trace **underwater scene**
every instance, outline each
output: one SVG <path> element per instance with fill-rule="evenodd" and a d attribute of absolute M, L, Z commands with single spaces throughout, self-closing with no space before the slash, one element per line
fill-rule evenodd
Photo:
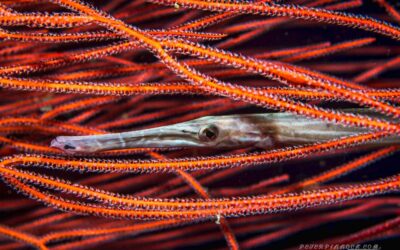
<path fill-rule="evenodd" d="M 400 1 L 380 0 L 113 0 L 106 1 L 49 0 L 0 0 L 0 249 L 69 249 L 201 250 L 324 249 L 379 250 L 399 249 L 400 237 Z"/>

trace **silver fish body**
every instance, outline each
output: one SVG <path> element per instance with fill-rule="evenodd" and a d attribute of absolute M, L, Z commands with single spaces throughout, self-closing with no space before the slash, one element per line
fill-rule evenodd
<path fill-rule="evenodd" d="M 272 147 L 276 145 L 292 145 L 318 142 L 368 132 L 368 130 L 363 128 L 348 127 L 319 120 L 315 120 L 289 113 L 268 113 L 264 114 L 253 114 L 218 116 L 209 116 L 181 123 L 155 128 L 119 133 L 113 133 L 101 135 L 77 136 L 59 136 L 52 141 L 50 146 L 59 148 L 70 153 L 81 152 L 87 153 L 114 149 L 137 148 L 165 148 L 188 147 L 213 147 L 217 148 L 254 146 L 261 147 Z M 400 143 L 400 136 L 392 136 L 373 143 L 381 145 Z M 376 116 L 377 115 L 364 109 L 357 109 L 358 113 Z M 355 110 L 346 110 L 350 112 Z"/>

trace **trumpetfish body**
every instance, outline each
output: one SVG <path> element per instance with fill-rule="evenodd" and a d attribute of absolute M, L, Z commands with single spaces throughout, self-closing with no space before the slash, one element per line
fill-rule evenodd
<path fill-rule="evenodd" d="M 51 142 L 51 146 L 59 148 L 70 153 L 88 153 L 114 149 L 137 148 L 165 148 L 188 147 L 243 147 L 247 146 L 266 147 L 272 147 L 276 145 L 292 145 L 319 142 L 360 133 L 367 133 L 368 129 L 353 127 L 348 127 L 334 123 L 311 119 L 289 113 L 268 113 L 264 114 L 247 114 L 220 116 L 209 116 L 189 121 L 171 125 L 135 131 L 100 135 L 76 136 L 59 136 Z M 378 141 L 373 141 L 374 145 L 383 145 L 400 143 L 400 135 L 385 138 Z M 378 115 L 364 109 L 357 109 L 357 114 Z"/>

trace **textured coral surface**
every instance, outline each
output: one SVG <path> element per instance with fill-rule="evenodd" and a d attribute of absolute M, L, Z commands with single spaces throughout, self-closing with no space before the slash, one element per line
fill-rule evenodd
<path fill-rule="evenodd" d="M 381 139 L 400 134 L 400 8 L 398 1 L 376 0 L 293 0 L 283 1 L 263 0 L 130 0 L 97 1 L 55 0 L 42 1 L 22 0 L 16 1 L 0 0 L 0 237 L 0 249 L 245 249 L 335 249 L 358 244 L 363 249 L 391 249 L 389 244 L 397 242 L 400 233 L 399 198 L 400 182 L 398 144 L 381 146 L 373 143 Z M 72 155 L 50 146 L 50 141 L 59 135 L 93 135 L 158 127 L 211 115 L 261 113 L 286 112 L 354 128 L 366 128 L 365 133 L 299 145 L 277 145 L 267 148 L 130 148 Z M 376 112 L 375 116 L 343 112 L 344 108 L 364 108 Z"/>

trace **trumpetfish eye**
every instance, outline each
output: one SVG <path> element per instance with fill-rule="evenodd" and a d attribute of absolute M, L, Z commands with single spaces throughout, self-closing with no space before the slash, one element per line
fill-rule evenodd
<path fill-rule="evenodd" d="M 65 144 L 64 147 L 65 150 L 72 149 L 72 150 L 76 149 L 76 147 L 69 144 Z"/>
<path fill-rule="evenodd" d="M 199 132 L 199 138 L 203 141 L 213 141 L 218 137 L 219 131 L 218 127 L 214 125 L 209 125 L 206 127 L 202 128 Z"/>

